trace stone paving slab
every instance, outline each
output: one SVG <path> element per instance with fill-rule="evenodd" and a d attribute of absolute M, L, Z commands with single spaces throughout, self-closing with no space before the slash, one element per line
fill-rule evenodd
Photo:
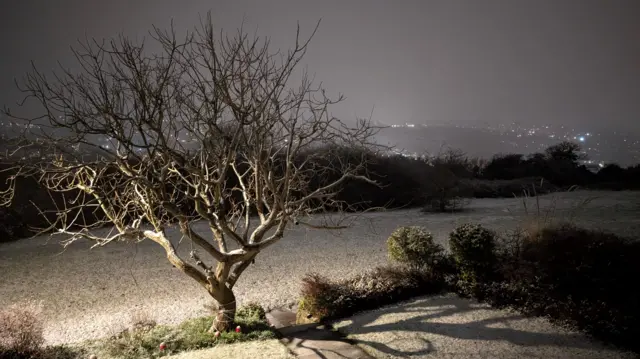
<path fill-rule="evenodd" d="M 299 332 L 293 337 L 288 337 L 281 340 L 287 347 L 291 351 L 300 358 L 341 358 L 364 359 L 373 358 L 364 352 L 361 348 L 346 341 L 337 333 L 320 326 L 309 329 Z"/>
<path fill-rule="evenodd" d="M 276 309 L 266 314 L 267 321 L 276 329 L 279 329 L 295 325 L 296 319 L 296 315 L 294 312 L 287 310 Z"/>
<path fill-rule="evenodd" d="M 267 319 L 270 324 L 279 331 L 284 338 L 280 341 L 285 344 L 289 350 L 299 358 L 308 359 L 314 359 L 318 358 L 327 359 L 339 358 L 362 359 L 368 359 L 373 357 L 368 355 L 359 347 L 346 340 L 338 333 L 323 325 L 315 323 L 299 325 L 295 325 L 295 313 L 285 310 L 275 310 L 267 314 Z"/>

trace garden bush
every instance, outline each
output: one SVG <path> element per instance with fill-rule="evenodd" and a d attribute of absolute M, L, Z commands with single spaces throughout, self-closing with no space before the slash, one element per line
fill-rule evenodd
<path fill-rule="evenodd" d="M 43 337 L 44 326 L 39 316 L 42 308 L 36 303 L 28 303 L 26 304 L 9 306 L 8 308 L 0 310 L 0 347 L 5 351 L 10 351 L 19 354 L 36 353 L 41 349 L 44 343 L 44 335 Z"/>
<path fill-rule="evenodd" d="M 45 339 L 43 335 L 44 325 L 40 317 L 41 311 L 41 304 L 34 302 L 27 302 L 25 303 L 15 304 L 0 310 L 0 359 L 71 359 L 80 358 L 81 350 L 73 350 L 65 346 L 44 346 Z"/>
<path fill-rule="evenodd" d="M 432 234 L 423 227 L 417 226 L 410 226 L 406 227 L 399 227 L 391 234 L 387 241 L 388 255 L 391 260 L 402 264 L 418 268 L 427 267 L 432 267 L 442 260 L 444 253 L 444 248 L 440 245 L 434 242 Z"/>
<path fill-rule="evenodd" d="M 464 224 L 451 231 L 449 238 L 450 246 L 453 258 L 458 268 L 459 274 L 461 292 L 464 293 L 474 289 L 477 284 L 493 280 L 495 279 L 497 259 L 496 250 L 496 237 L 495 233 L 477 224 Z"/>
<path fill-rule="evenodd" d="M 640 241 L 624 238 L 604 232 L 582 229 L 571 225 L 564 224 L 544 228 L 525 237 L 511 241 L 511 245 L 516 244 L 520 248 L 503 250 L 500 267 L 504 280 L 480 285 L 483 297 L 496 307 L 510 306 L 529 314 L 548 317 L 558 322 L 583 331 L 605 341 L 639 352 L 640 348 L 637 339 L 640 335 L 640 325 L 637 320 L 640 316 L 640 288 L 635 283 L 640 276 Z"/>
<path fill-rule="evenodd" d="M 237 310 L 236 315 L 237 317 L 254 320 L 255 321 L 266 321 L 266 313 L 263 307 L 259 303 L 251 302 Z"/>
<path fill-rule="evenodd" d="M 318 321 L 348 316 L 363 310 L 372 309 L 388 304 L 422 295 L 439 293 L 447 287 L 442 278 L 431 271 L 412 267 L 401 267 L 385 266 L 350 278 L 337 281 L 333 281 L 317 274 L 309 274 L 303 279 L 302 296 L 299 307 L 299 312 L 304 312 Z"/>

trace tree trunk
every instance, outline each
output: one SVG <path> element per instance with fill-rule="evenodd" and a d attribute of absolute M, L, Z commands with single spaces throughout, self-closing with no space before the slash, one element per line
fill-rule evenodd
<path fill-rule="evenodd" d="M 216 313 L 214 313 L 214 317 L 210 332 L 218 331 L 223 332 L 228 331 L 232 327 L 235 317 L 237 306 L 235 296 L 232 290 L 225 288 L 220 295 L 214 297 L 218 303 L 218 309 Z"/>

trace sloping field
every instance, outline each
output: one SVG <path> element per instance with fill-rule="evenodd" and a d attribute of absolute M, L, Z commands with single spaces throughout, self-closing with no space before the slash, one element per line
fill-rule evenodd
<path fill-rule="evenodd" d="M 202 313 L 204 304 L 210 301 L 206 294 L 195 282 L 172 267 L 165 258 L 162 249 L 149 240 L 138 244 L 115 243 L 103 248 L 89 249 L 90 243 L 74 243 L 63 252 L 57 238 L 40 237 L 0 245 L 0 306 L 29 299 L 42 300 L 47 323 L 46 338 L 51 343 L 73 342 L 103 336 L 127 326 L 131 315 L 143 311 L 161 323 L 175 323 Z M 428 228 L 438 240 L 446 245 L 447 234 L 457 225 L 464 222 L 477 222 L 500 231 L 514 228 L 518 224 L 529 223 L 534 219 L 525 213 L 521 199 L 484 199 L 473 201 L 466 212 L 451 214 L 425 214 L 416 209 L 364 214 L 348 229 L 337 232 L 320 231 L 300 226 L 292 228 L 281 242 L 267 249 L 245 273 L 236 286 L 238 302 L 257 301 L 268 307 L 291 306 L 296 302 L 301 278 L 307 273 L 313 271 L 335 278 L 351 275 L 387 263 L 385 240 L 396 227 L 407 225 L 422 225 Z M 599 228 L 627 235 L 640 234 L 640 192 L 572 192 L 540 197 L 542 209 L 556 208 L 549 216 L 556 219 L 573 218 L 576 223 L 591 228 Z M 180 235 L 174 230 L 170 234 L 184 256 L 192 249 L 187 241 L 180 242 Z M 535 212 L 535 198 L 527 200 L 529 212 Z M 204 225 L 199 225 L 199 230 L 206 234 Z M 580 204 L 590 199 L 588 206 Z"/>

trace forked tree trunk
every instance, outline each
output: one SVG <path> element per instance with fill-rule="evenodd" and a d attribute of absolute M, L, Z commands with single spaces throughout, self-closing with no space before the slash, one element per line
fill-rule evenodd
<path fill-rule="evenodd" d="M 218 309 L 214 316 L 212 325 L 209 331 L 213 333 L 216 331 L 225 332 L 232 328 L 237 308 L 235 296 L 233 291 L 225 288 L 223 292 L 214 297 L 218 304 Z"/>

